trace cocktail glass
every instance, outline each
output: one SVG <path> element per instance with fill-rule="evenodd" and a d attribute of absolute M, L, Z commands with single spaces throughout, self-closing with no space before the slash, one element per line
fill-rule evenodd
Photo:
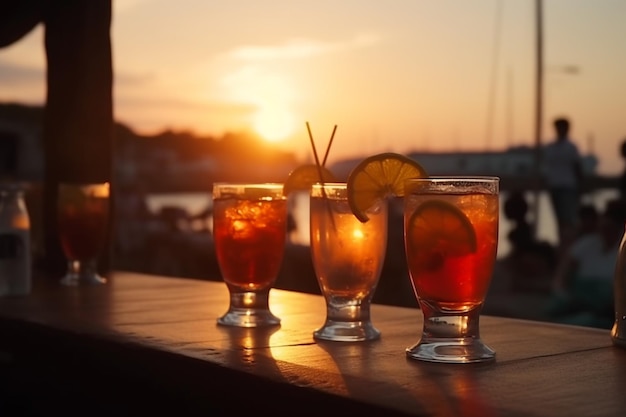
<path fill-rule="evenodd" d="M 405 350 L 409 358 L 432 362 L 465 363 L 490 361 L 495 359 L 495 351 L 481 341 L 479 330 L 479 317 L 491 279 L 497 252 L 499 211 L 499 177 L 431 177 L 420 179 L 410 179 L 405 182 L 404 227 L 406 256 L 412 285 L 424 317 L 423 333 L 419 342 Z"/>
<path fill-rule="evenodd" d="M 278 325 L 281 320 L 269 310 L 269 293 L 277 278 L 283 259 L 287 230 L 287 200 L 283 192 L 283 185 L 274 183 L 254 184 L 215 183 L 213 187 L 213 234 L 218 263 L 224 280 L 230 292 L 230 305 L 228 311 L 217 322 L 222 325 L 245 327 L 256 327 Z"/>
<path fill-rule="evenodd" d="M 109 182 L 101 183 L 76 184 L 64 183 L 58 185 L 58 227 L 61 245 L 68 264 L 67 271 L 60 283 L 69 286 L 106 284 L 106 279 L 97 273 L 97 258 L 106 241 L 109 221 Z"/>
<path fill-rule="evenodd" d="M 346 183 L 313 184 L 310 199 L 310 243 L 313 263 L 320 288 L 326 303 L 326 320 L 322 327 L 313 332 L 314 339 L 350 342 L 379 339 L 380 331 L 373 326 L 370 314 L 371 301 L 378 283 L 385 256 L 387 241 L 387 224 L 388 209 L 386 200 L 381 200 L 367 212 L 369 220 L 363 223 L 356 218 L 348 205 Z"/>

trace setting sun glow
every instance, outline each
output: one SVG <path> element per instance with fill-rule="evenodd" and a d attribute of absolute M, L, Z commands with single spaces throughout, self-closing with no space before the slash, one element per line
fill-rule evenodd
<path fill-rule="evenodd" d="M 254 116 L 253 122 L 254 130 L 265 140 L 269 142 L 279 142 L 285 139 L 294 133 L 295 123 L 294 116 L 288 108 L 279 106 L 273 107 L 268 107 L 266 108 L 261 108 Z"/>
<path fill-rule="evenodd" d="M 609 175 L 623 172 L 624 161 L 617 150 L 626 136 L 623 111 L 626 106 L 626 54 L 622 22 L 626 12 L 626 1 L 606 0 L 548 1 L 544 2 L 543 94 L 537 92 L 537 2 L 528 1 L 398 1 L 391 8 L 386 1 L 265 1 L 242 0 L 234 2 L 188 1 L 181 8 L 178 2 L 147 0 L 114 0 L 111 32 L 115 69 L 114 115 L 138 133 L 152 135 L 164 130 L 187 131 L 216 139 L 233 132 L 247 132 L 306 161 L 312 155 L 304 123 L 310 120 L 315 139 L 323 147 L 335 123 L 340 127 L 328 163 L 384 152 L 471 152 L 533 146 L 553 140 L 552 118 L 565 115 L 572 120 L 572 138 L 583 154 L 594 154 L 599 160 L 598 173 Z M 45 27 L 39 24 L 33 31 L 0 52 L 0 102 L 46 103 Z M 537 117 L 537 98 L 542 97 L 541 118 Z"/>

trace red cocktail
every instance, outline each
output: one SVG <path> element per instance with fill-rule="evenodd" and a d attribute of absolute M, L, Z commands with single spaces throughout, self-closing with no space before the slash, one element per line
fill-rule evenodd
<path fill-rule="evenodd" d="M 478 319 L 491 279 L 497 251 L 499 210 L 498 189 L 499 179 L 491 177 L 459 178 L 432 178 L 413 179 L 406 181 L 405 200 L 405 246 L 410 275 L 414 290 L 424 315 L 424 333 L 420 342 L 407 351 L 412 358 L 430 361 L 459 362 L 474 362 L 494 359 L 495 353 L 480 341 L 478 330 Z"/>
<path fill-rule="evenodd" d="M 280 320 L 269 311 L 268 300 L 269 292 L 276 279 L 282 263 L 286 238 L 287 201 L 282 192 L 282 184 L 234 184 L 216 183 L 213 189 L 213 234 L 218 262 L 224 280 L 231 294 L 231 305 L 228 312 L 217 321 L 221 324 L 248 327 L 279 324 Z"/>
<path fill-rule="evenodd" d="M 77 285 L 81 283 L 97 284 L 106 282 L 105 278 L 99 276 L 96 271 L 96 263 L 97 257 L 105 242 L 108 228 L 109 208 L 109 183 L 100 184 L 63 184 L 59 185 L 58 206 L 58 227 L 61 244 L 65 255 L 68 261 L 68 272 L 61 282 L 66 285 Z"/>

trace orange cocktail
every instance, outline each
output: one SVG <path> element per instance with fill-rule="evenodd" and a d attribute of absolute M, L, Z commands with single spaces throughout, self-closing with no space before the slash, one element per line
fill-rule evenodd
<path fill-rule="evenodd" d="M 386 200 L 381 200 L 367 211 L 368 221 L 363 223 L 351 212 L 347 198 L 347 183 L 313 184 L 310 201 L 310 228 L 311 254 L 318 282 L 326 303 L 326 320 L 323 326 L 314 331 L 314 339 L 351 342 L 378 339 L 381 333 L 372 323 L 370 313 L 371 302 L 378 283 L 386 254 L 388 226 L 388 209 Z"/>
<path fill-rule="evenodd" d="M 424 316 L 424 333 L 421 342 L 408 351 L 410 357 L 424 360 L 454 362 L 473 362 L 493 359 L 495 353 L 479 341 L 478 318 L 490 284 L 497 251 L 499 211 L 498 178 L 490 177 L 455 178 L 429 178 L 408 180 L 405 185 L 405 211 L 404 215 L 406 255 L 412 284 Z"/>
<path fill-rule="evenodd" d="M 282 192 L 282 184 L 243 184 L 215 183 L 213 190 L 213 234 L 217 258 L 223 278 L 229 289 L 231 296 L 231 305 L 229 311 L 217 321 L 221 324 L 248 327 L 253 327 L 280 323 L 279 319 L 270 313 L 268 305 L 269 290 L 275 282 L 282 263 L 286 238 L 287 201 Z"/>

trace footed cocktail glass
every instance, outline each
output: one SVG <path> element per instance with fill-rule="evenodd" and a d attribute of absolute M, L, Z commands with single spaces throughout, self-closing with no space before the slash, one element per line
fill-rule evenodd
<path fill-rule="evenodd" d="M 101 183 L 77 184 L 63 183 L 58 186 L 58 229 L 62 248 L 68 263 L 67 272 L 61 280 L 61 284 L 69 286 L 86 285 L 97 285 L 106 283 L 106 279 L 97 273 L 97 258 L 106 241 L 108 228 L 109 210 L 109 182 Z"/>
<path fill-rule="evenodd" d="M 405 182 L 404 227 L 407 262 L 414 291 L 424 316 L 423 333 L 419 342 L 406 350 L 408 358 L 432 362 L 465 363 L 490 361 L 495 359 L 495 352 L 481 341 L 479 330 L 479 317 L 492 276 L 497 251 L 499 212 L 499 177 L 431 177 L 419 179 L 410 179 Z"/>
<path fill-rule="evenodd" d="M 230 292 L 230 305 L 227 313 L 218 319 L 218 324 L 243 327 L 256 327 L 278 325 L 281 321 L 269 310 L 269 293 L 277 278 L 283 259 L 287 230 L 287 200 L 283 192 L 283 185 L 274 183 L 252 184 L 215 183 L 213 187 L 213 234 L 218 263 L 224 280 Z"/>
<path fill-rule="evenodd" d="M 348 205 L 346 183 L 313 184 L 310 200 L 310 241 L 313 263 L 320 288 L 326 302 L 326 320 L 322 327 L 314 331 L 314 339 L 349 342 L 379 339 L 380 331 L 373 326 L 370 315 L 370 305 L 379 279 L 385 256 L 387 241 L 388 214 L 387 201 L 381 200 L 367 212 L 369 220 L 363 223 L 356 218 Z"/>

